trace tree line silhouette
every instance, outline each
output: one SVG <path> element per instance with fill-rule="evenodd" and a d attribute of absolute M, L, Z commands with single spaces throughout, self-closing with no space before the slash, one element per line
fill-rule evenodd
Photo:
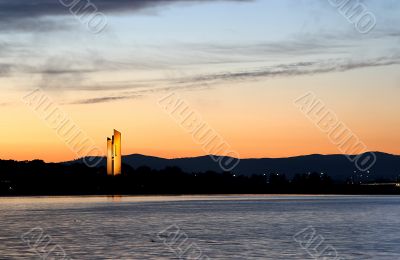
<path fill-rule="evenodd" d="M 335 182 L 329 176 L 319 173 L 304 173 L 295 175 L 291 180 L 287 179 L 285 175 L 281 174 L 243 176 L 234 174 L 229 172 L 221 173 L 212 172 L 186 173 L 177 167 L 169 167 L 162 170 L 154 170 L 148 167 L 133 168 L 128 165 L 123 165 L 123 174 L 119 176 L 107 176 L 105 167 L 90 168 L 80 163 L 69 164 L 63 163 L 46 163 L 39 160 L 19 162 L 10 160 L 6 161 L 0 159 L 0 195 L 5 196 L 28 195 L 151 195 L 196 194 L 400 194 L 398 186 L 369 186 L 344 182 Z"/>

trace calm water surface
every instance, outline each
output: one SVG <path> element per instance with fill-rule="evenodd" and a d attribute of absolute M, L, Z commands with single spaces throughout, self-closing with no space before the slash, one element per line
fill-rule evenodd
<path fill-rule="evenodd" d="M 0 259 L 38 259 L 58 246 L 53 253 L 62 248 L 70 259 L 179 259 L 179 246 L 168 247 L 158 234 L 172 225 L 178 226 L 181 234 L 187 235 L 188 239 L 180 249 L 191 245 L 194 252 L 202 251 L 203 255 L 213 259 L 311 259 L 328 246 L 336 250 L 341 259 L 400 259 L 400 197 L 316 196 L 212 196 L 192 197 L 73 197 L 51 198 L 0 198 Z M 322 244 L 314 252 L 310 247 L 311 256 L 292 236 L 308 227 L 313 227 Z M 49 239 L 49 245 L 44 249 L 35 244 L 37 237 L 30 237 L 31 245 L 20 237 L 33 229 L 43 231 L 42 237 Z"/>

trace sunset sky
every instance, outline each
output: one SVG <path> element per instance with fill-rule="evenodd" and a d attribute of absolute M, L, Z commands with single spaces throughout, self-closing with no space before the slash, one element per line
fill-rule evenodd
<path fill-rule="evenodd" d="M 294 100 L 310 91 L 314 93 L 367 145 L 369 150 L 400 154 L 400 15 L 400 2 L 396 0 L 377 0 L 361 1 L 376 18 L 376 26 L 367 34 L 360 33 L 328 0 L 241 0 L 222 1 L 102 0 L 92 1 L 107 19 L 107 27 L 97 34 L 90 31 L 86 23 L 75 16 L 57 0 L 0 0 L 0 135 L 0 159 L 60 161 L 73 159 L 77 156 L 33 110 L 21 101 L 33 89 L 41 88 L 100 147 L 106 151 L 106 139 L 115 128 L 122 132 L 123 154 L 137 153 L 170 158 L 205 155 L 206 151 L 193 141 L 192 137 L 159 106 L 158 100 L 171 93 L 176 93 L 214 129 L 218 132 L 241 158 L 260 157 L 282 157 L 309 154 L 335 154 L 341 152 L 329 140 L 294 104 Z"/>

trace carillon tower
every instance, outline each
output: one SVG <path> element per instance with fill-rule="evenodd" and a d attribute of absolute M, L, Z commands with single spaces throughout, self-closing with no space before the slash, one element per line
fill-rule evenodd
<path fill-rule="evenodd" d="M 114 176 L 119 175 L 121 174 L 122 166 L 121 142 L 121 134 L 118 130 L 114 130 L 114 134 L 111 139 L 107 137 L 107 174 L 110 175 Z"/>

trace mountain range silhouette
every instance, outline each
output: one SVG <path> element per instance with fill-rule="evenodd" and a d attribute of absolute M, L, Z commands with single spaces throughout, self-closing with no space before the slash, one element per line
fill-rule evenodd
<path fill-rule="evenodd" d="M 350 179 L 348 178 L 371 180 L 398 180 L 400 176 L 400 156 L 396 155 L 379 152 L 373 152 L 376 156 L 376 163 L 367 171 L 360 171 L 352 161 L 345 155 L 326 155 L 316 154 L 284 158 L 257 158 L 241 159 L 239 164 L 231 171 L 236 174 L 248 176 L 255 175 L 269 175 L 274 174 L 285 175 L 289 178 L 293 178 L 295 174 L 311 172 L 317 172 L 329 175 L 332 179 L 342 181 Z M 219 164 L 210 156 L 205 156 L 169 159 L 139 154 L 123 155 L 123 164 L 128 165 L 134 168 L 145 166 L 155 170 L 165 169 L 167 167 L 178 167 L 187 172 L 204 172 L 208 171 L 223 172 Z M 105 166 L 106 162 L 106 158 L 102 158 L 99 166 Z M 83 158 L 78 160 L 67 162 L 65 163 L 75 163 L 83 160 Z M 214 159 L 219 157 L 214 155 Z"/>

